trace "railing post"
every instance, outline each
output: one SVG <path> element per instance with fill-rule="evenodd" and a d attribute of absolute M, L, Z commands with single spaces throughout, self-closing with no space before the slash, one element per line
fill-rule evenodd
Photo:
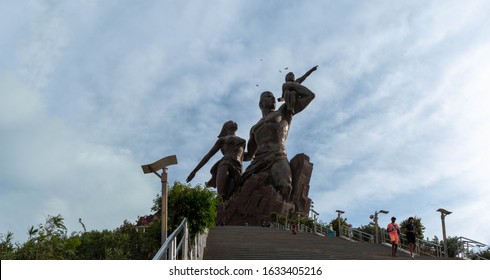
<path fill-rule="evenodd" d="M 174 260 L 174 239 L 172 239 L 172 240 L 169 247 L 169 251 L 168 256 L 169 254 L 169 260 Z"/>
<path fill-rule="evenodd" d="M 197 253 L 200 243 L 199 245 L 200 235 L 196 235 L 198 236 L 195 236 L 194 240 L 194 244 L 193 246 L 191 259 L 193 260 L 197 260 Z"/>
<path fill-rule="evenodd" d="M 178 256 L 177 247 L 178 242 L 177 241 L 177 236 L 176 236 L 173 243 L 174 251 L 173 249 L 174 253 L 173 260 L 176 260 Z"/>
<path fill-rule="evenodd" d="M 184 237 L 184 243 L 182 251 L 182 258 L 183 260 L 187 260 L 188 253 L 189 249 L 188 238 L 189 240 L 189 235 L 188 224 L 186 220 L 185 224 Z"/>

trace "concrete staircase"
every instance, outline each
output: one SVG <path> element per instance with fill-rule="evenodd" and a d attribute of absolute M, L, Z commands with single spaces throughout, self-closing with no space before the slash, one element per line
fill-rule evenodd
<path fill-rule="evenodd" d="M 294 235 L 289 231 L 272 228 L 263 227 L 241 226 L 219 226 L 209 230 L 206 248 L 204 250 L 204 260 L 388 260 L 411 259 L 408 253 L 399 250 L 397 257 L 391 257 L 391 247 L 381 244 L 375 244 L 355 242 L 342 238 L 321 236 L 311 233 L 298 233 Z M 415 259 L 434 260 L 438 258 L 428 256 L 416 256 Z"/>

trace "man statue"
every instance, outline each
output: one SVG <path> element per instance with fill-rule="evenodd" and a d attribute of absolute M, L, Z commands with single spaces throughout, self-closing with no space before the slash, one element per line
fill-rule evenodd
<path fill-rule="evenodd" d="M 261 94 L 259 104 L 263 117 L 250 129 L 250 138 L 247 144 L 247 151 L 244 155 L 244 161 L 253 160 L 242 176 L 244 184 L 252 174 L 254 174 L 266 171 L 270 172 L 273 185 L 282 195 L 284 200 L 289 200 L 292 190 L 292 186 L 291 169 L 287 157 L 285 146 L 289 128 L 294 114 L 297 114 L 307 107 L 314 98 L 315 94 L 304 86 L 298 83 L 291 83 L 291 92 L 296 95 L 295 98 L 294 110 L 288 110 L 287 105 L 283 104 L 275 111 L 276 100 L 272 92 L 266 91 Z"/>

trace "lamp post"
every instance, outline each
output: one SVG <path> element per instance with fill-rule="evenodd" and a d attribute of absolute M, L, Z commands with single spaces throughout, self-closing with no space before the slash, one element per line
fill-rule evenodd
<path fill-rule="evenodd" d="M 342 235 L 341 222 L 340 217 L 341 219 L 341 214 L 345 213 L 345 211 L 340 210 L 336 210 L 336 211 L 338 214 L 338 219 L 337 217 L 338 223 L 339 237 L 343 236 Z"/>
<path fill-rule="evenodd" d="M 313 203 L 312 199 L 308 199 L 309 203 L 310 212 L 309 213 L 309 217 L 313 216 L 314 214 L 312 212 L 314 208 L 314 201 Z"/>
<path fill-rule="evenodd" d="M 317 230 L 317 218 L 318 220 L 319 213 L 317 212 L 312 209 L 311 210 L 313 214 L 314 231 L 316 234 Z M 321 229 L 320 230 L 321 232 Z"/>
<path fill-rule="evenodd" d="M 446 216 L 453 213 L 442 208 L 439 208 L 437 211 L 441 213 L 441 218 L 442 228 L 444 247 L 444 252 L 446 259 L 448 256 L 447 240 L 446 235 L 445 220 L 445 216 Z"/>
<path fill-rule="evenodd" d="M 297 230 L 300 231 L 300 215 L 298 212 L 297 217 Z"/>
<path fill-rule="evenodd" d="M 173 156 L 168 156 L 161 159 L 151 164 L 143 165 L 141 166 L 143 170 L 144 174 L 153 173 L 158 176 L 161 180 L 162 186 L 162 198 L 161 221 L 161 225 L 162 229 L 161 236 L 161 244 L 163 244 L 167 238 L 167 228 L 168 206 L 168 179 L 167 166 L 177 164 L 177 159 L 175 155 L 171 155 Z M 158 173 L 159 170 L 163 170 L 161 174 Z"/>
<path fill-rule="evenodd" d="M 375 214 L 370 216 L 371 219 L 373 219 L 375 228 L 375 243 L 378 244 L 379 242 L 379 233 L 378 214 L 382 213 L 383 214 L 387 214 L 390 212 L 386 210 L 378 210 L 380 211 L 375 211 Z"/>
<path fill-rule="evenodd" d="M 317 231 L 316 226 L 317 222 L 317 218 L 319 214 L 319 213 L 314 210 L 314 205 L 312 200 L 310 198 L 310 213 L 313 218 L 314 228 L 314 232 L 316 233 Z M 320 230 L 321 232 L 321 229 Z"/>

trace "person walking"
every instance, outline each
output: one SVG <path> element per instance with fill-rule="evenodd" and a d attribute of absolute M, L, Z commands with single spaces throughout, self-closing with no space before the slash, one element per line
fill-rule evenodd
<path fill-rule="evenodd" d="M 411 258 L 414 258 L 414 252 L 416 247 L 416 243 L 417 229 L 415 224 L 414 223 L 414 219 L 413 217 L 409 217 L 408 222 L 405 226 L 407 239 L 408 244 Z"/>
<path fill-rule="evenodd" d="M 392 246 L 392 256 L 395 257 L 396 257 L 397 249 L 399 241 L 399 236 L 400 230 L 399 226 L 396 222 L 396 217 L 392 217 L 391 219 L 391 223 L 387 225 L 387 231 L 389 235 Z"/>

